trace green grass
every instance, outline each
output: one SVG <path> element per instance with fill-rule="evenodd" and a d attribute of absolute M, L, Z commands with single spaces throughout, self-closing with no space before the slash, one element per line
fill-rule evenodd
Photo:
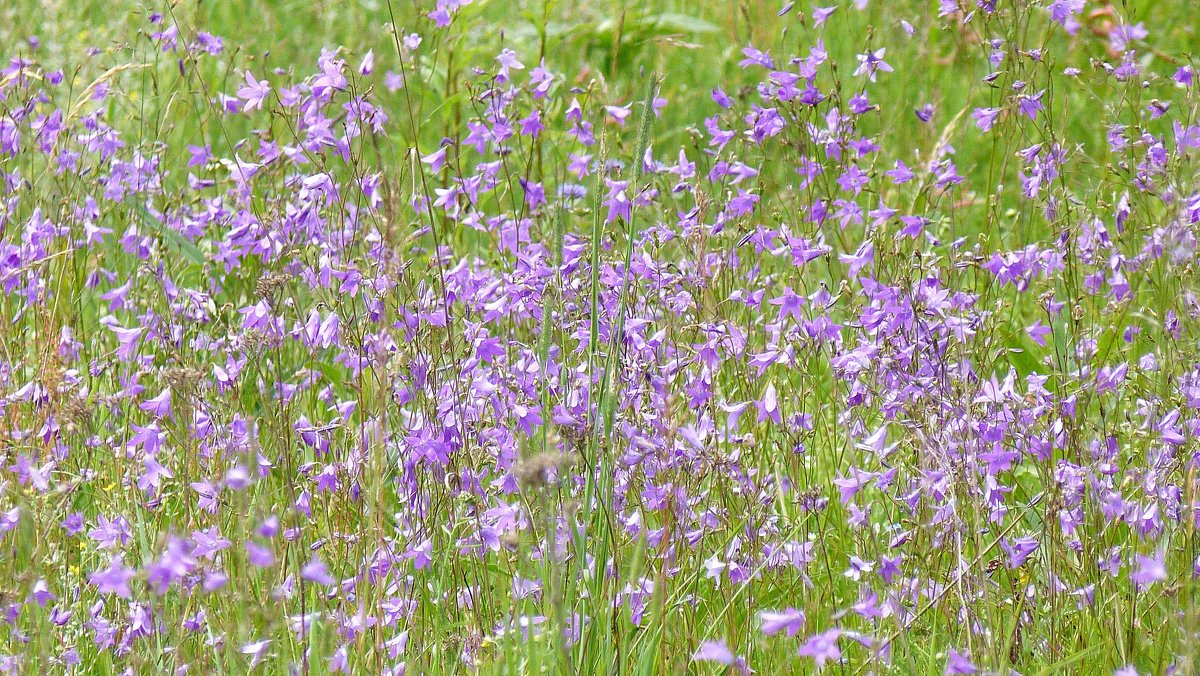
<path fill-rule="evenodd" d="M 298 78 L 312 71 L 322 47 L 344 46 L 351 66 L 373 49 L 379 71 L 401 68 L 391 31 L 426 33 L 406 89 L 374 92 L 393 116 L 384 137 L 354 143 L 354 160 L 328 168 L 344 181 L 381 170 L 395 191 L 374 223 L 412 268 L 395 274 L 394 304 L 382 304 L 387 323 L 404 321 L 400 309 L 460 283 L 430 252 L 440 245 L 489 265 L 508 265 L 485 235 L 408 209 L 406 200 L 432 194 L 418 161 L 481 112 L 471 67 L 490 67 L 498 50 L 510 45 L 531 68 L 539 55 L 588 101 L 635 105 L 627 126 L 598 128 L 595 156 L 624 159 L 623 177 L 641 184 L 643 150 L 685 147 L 709 171 L 698 128 L 719 110 L 709 92 L 718 83 L 739 101 L 751 101 L 755 76 L 736 66 L 747 43 L 783 58 L 806 53 L 815 40 L 805 2 L 780 18 L 778 2 L 475 2 L 448 31 L 432 33 L 413 2 L 181 2 L 174 6 L 16 0 L 0 8 L 0 44 L 68 71 L 67 103 L 83 100 L 89 83 L 108 81 L 107 118 L 147 147 L 163 144 L 174 191 L 184 187 L 187 144 L 210 143 L 216 156 L 231 157 L 251 134 L 293 144 L 293 122 L 281 114 L 247 120 L 218 114 L 211 101 L 238 88 L 243 68 L 276 82 L 274 68 Z M 834 626 L 836 612 L 855 603 L 858 586 L 843 575 L 845 556 L 879 544 L 851 529 L 831 481 L 846 472 L 857 438 L 832 405 L 847 395 L 820 348 L 796 355 L 798 368 L 730 366 L 713 375 L 714 386 L 728 401 L 759 399 L 768 381 L 787 394 L 786 410 L 815 416 L 804 458 L 789 452 L 798 438 L 770 425 L 753 425 L 743 449 L 722 441 L 717 456 L 745 453 L 762 473 L 774 473 L 832 500 L 829 510 L 810 512 L 793 499 L 758 505 L 728 475 L 695 476 L 675 467 L 654 482 L 684 485 L 721 513 L 723 546 L 751 526 L 777 522 L 797 540 L 820 543 L 806 575 L 787 570 L 744 586 L 707 581 L 700 548 L 665 557 L 643 538 L 626 537 L 610 512 L 619 456 L 619 332 L 601 326 L 600 299 L 616 293 L 621 328 L 631 307 L 656 293 L 627 276 L 619 286 L 601 278 L 605 264 L 630 266 L 648 222 L 605 225 L 599 174 L 586 205 L 542 215 L 530 231 L 559 263 L 571 244 L 586 244 L 590 287 L 556 295 L 530 317 L 503 322 L 505 361 L 568 354 L 578 346 L 557 315 L 590 315 L 584 373 L 604 415 L 574 447 L 592 471 L 578 496 L 558 486 L 513 497 L 531 517 L 512 550 L 483 560 L 454 554 L 478 515 L 446 486 L 429 488 L 437 560 L 415 580 L 416 611 L 407 620 L 409 673 L 462 673 L 462 636 L 479 637 L 476 666 L 482 673 L 718 673 L 722 668 L 689 661 L 701 641 L 722 639 L 762 675 L 811 669 L 795 656 L 797 643 L 762 636 L 756 612 L 793 606 L 807 612 L 806 634 Z M 990 70 L 980 39 L 1017 37 L 1048 52 L 1043 64 L 1023 66 L 1048 92 L 1052 130 L 1087 159 L 1069 192 L 1088 208 L 1111 207 L 1131 178 L 1112 172 L 1100 117 L 1134 123 L 1149 100 L 1091 75 L 1062 87 L 1061 68 L 1107 57 L 1104 42 L 1086 30 L 1072 40 L 1034 20 L 994 37 L 942 26 L 926 2 L 877 0 L 863 13 L 841 6 L 824 32 L 837 74 L 822 85 L 853 93 L 855 54 L 884 43 L 896 72 L 868 90 L 888 113 L 864 119 L 862 131 L 915 166 L 949 140 L 968 189 L 940 194 L 928 189 L 870 195 L 940 216 L 931 228 L 944 243 L 967 237 L 983 255 L 1052 240 L 1062 222 L 1050 222 L 1017 192 L 1020 148 L 1048 140 L 1046 127 L 1018 119 L 1002 135 L 983 136 L 972 125 L 970 109 L 999 103 L 1018 73 L 1003 72 L 995 89 L 980 81 Z M 244 417 L 262 454 L 289 464 L 212 518 L 198 510 L 189 483 L 211 475 L 201 443 L 178 421 L 164 427 L 177 462 L 160 507 L 150 509 L 134 486 L 119 442 L 145 421 L 135 409 L 110 399 L 130 373 L 111 368 L 78 374 L 90 398 L 74 435 L 58 492 L 12 491 L 26 516 L 0 552 L 0 596 L 15 603 L 42 577 L 61 591 L 107 563 L 107 553 L 64 535 L 56 523 L 70 511 L 130 517 L 129 560 L 154 560 L 173 535 L 214 523 L 238 550 L 268 513 L 282 515 L 298 500 L 297 469 L 319 458 L 295 438 L 298 417 L 330 418 L 315 386 L 284 402 L 275 387 L 305 369 L 321 376 L 337 401 L 355 400 L 362 420 L 395 425 L 391 381 L 426 366 L 455 393 L 465 386 L 451 370 L 473 355 L 462 339 L 463 323 L 480 321 L 464 311 L 445 328 L 425 323 L 409 334 L 398 329 L 391 359 L 355 372 L 293 342 L 250 350 L 243 379 L 217 399 L 222 424 Z M 1091 580 L 1080 571 L 1114 545 L 1138 545 L 1131 533 L 1096 522 L 1082 553 L 1046 541 L 1033 567 L 979 576 L 1003 537 L 961 485 L 962 521 L 975 527 L 956 541 L 922 542 L 912 566 L 947 586 L 920 599 L 910 627 L 888 617 L 871 629 L 894 640 L 889 668 L 843 638 L 850 664 L 829 668 L 841 672 L 942 673 L 948 647 L 969 648 L 976 661 L 998 671 L 1106 673 L 1129 662 L 1156 674 L 1194 642 L 1196 589 L 1184 549 L 1195 549 L 1195 534 L 1180 527 L 1169 567 L 1177 581 L 1144 597 L 1117 583 L 1100 587 L 1097 605 L 1077 612 L 1060 590 L 1026 601 L 1026 584 L 1045 592 L 1052 575 Z M 255 569 L 238 554 L 223 559 L 236 590 L 211 604 L 176 589 L 143 599 L 170 627 L 116 659 L 79 632 L 80 673 L 161 673 L 187 662 L 200 672 L 243 673 L 250 667 L 239 647 L 269 637 L 272 653 L 298 658 L 308 648 L 317 674 L 337 647 L 348 646 L 352 671 L 370 674 L 387 661 L 374 646 L 389 637 L 379 628 L 348 640 L 320 621 L 302 642 L 285 616 L 334 609 L 311 584 L 287 600 L 272 600 L 273 590 L 309 560 L 306 546 L 281 549 L 279 565 Z M 98 323 L 110 311 L 86 282 L 102 269 L 133 280 L 139 310 L 169 311 L 157 265 L 178 285 L 201 288 L 218 276 L 212 241 L 193 242 L 162 226 L 138 204 L 104 214 L 118 238 L 131 222 L 160 243 L 147 264 L 126 255 L 113 240 L 105 250 L 57 251 L 45 265 L 55 285 L 48 305 L 27 311 L 15 295 L 0 298 L 0 354 L 14 384 L 36 379 L 51 390 L 68 376 L 54 353 L 61 329 L 69 326 L 84 344 L 81 364 L 107 359 L 115 344 Z M 1039 352 L 1022 329 L 1044 314 L 1026 295 L 996 285 L 977 265 L 947 271 L 946 283 L 979 293 L 992 316 L 971 356 L 985 375 L 1011 363 L 1021 376 L 1051 366 L 1057 387 L 1081 364 L 1065 354 L 1080 335 L 1097 337 L 1102 365 L 1154 350 L 1177 359 L 1158 379 L 1137 375 L 1138 393 L 1164 393 L 1184 368 L 1189 346 L 1163 346 L 1161 324 L 1126 345 L 1119 334 L 1137 312 L 1160 321 L 1199 280 L 1157 263 L 1136 279 L 1135 301 L 1117 308 L 1092 295 L 1082 299 L 1072 327 Z M 320 555 L 342 578 L 381 544 L 346 532 L 382 537 L 412 503 L 393 479 L 403 470 L 385 445 L 350 429 L 330 436 L 364 456 L 359 500 L 344 492 L 314 493 L 303 544 L 328 540 Z M 257 301 L 263 276 L 285 275 L 271 297 L 280 307 L 321 308 L 342 318 L 348 343 L 361 348 L 367 305 L 356 295 L 308 288 L 297 276 L 323 253 L 313 248 L 271 263 L 253 262 L 225 276 L 211 323 L 187 327 L 186 339 L 233 339 L 240 334 L 237 308 Z M 698 295 L 695 313 L 655 318 L 682 345 L 702 342 L 700 322 L 721 318 L 749 335 L 748 354 L 770 347 L 760 312 L 727 301 L 748 275 L 746 268 L 724 270 Z M 742 159 L 763 167 L 753 186 L 764 199 L 756 220 L 795 224 L 820 188 L 797 190 L 794 160 L 811 152 L 797 136 L 789 154 L 747 146 Z M 1191 0 L 1143 1 L 1122 10 L 1153 29 L 1148 41 L 1160 55 L 1188 55 L 1200 47 Z M 1036 497 L 1054 483 L 1048 463 L 1014 472 L 1011 528 L 1057 537 L 1050 497 Z M 182 34 L 204 29 L 225 38 L 225 54 L 180 66 L 145 39 L 150 11 L 163 11 Z M 558 129 L 502 169 L 510 187 L 520 175 L 558 184 L 574 141 Z M 760 286 L 850 293 L 843 271 L 825 261 L 799 270 L 761 256 Z M 497 620 L 542 614 L 553 628 L 567 625 L 573 612 L 591 618 L 571 651 L 556 641 L 492 635 Z M 49 210 L 84 195 L 88 177 L 54 173 L 31 162 L 19 168 L 37 202 Z M 581 524 L 564 545 L 612 561 L 617 576 L 580 575 L 578 558 L 532 557 L 574 506 Z M 16 625 L 0 627 L 9 653 L 50 656 L 60 648 L 46 615 L 25 611 Z M 1121 434 L 1132 457 L 1152 446 L 1102 400 L 1083 396 L 1080 416 L 1100 431 Z M 209 356 L 183 340 L 143 369 L 152 396 L 164 369 L 196 365 L 209 377 Z M 922 246 L 881 240 L 876 258 L 883 278 L 905 279 Z M 639 626 L 612 604 L 628 583 L 645 579 L 655 584 Z M 516 445 L 525 460 L 552 450 L 566 432 L 548 424 Z M 664 257 L 692 270 L 703 262 L 709 243 L 675 242 L 660 247 Z M 31 406 L 0 409 L 0 429 L 36 429 L 45 422 Z M 50 454 L 48 443 L 9 437 L 0 451 L 7 466 L 21 453 Z M 984 610 L 992 635 L 972 634 L 958 614 L 969 603 Z M 204 603 L 211 634 L 185 634 L 176 626 Z M 513 578 L 542 581 L 543 598 L 511 599 Z M 827 228 L 837 253 L 852 253 L 861 233 Z M 881 523 L 908 520 L 898 505 L 881 497 L 873 506 Z M 279 176 L 278 194 L 254 194 L 254 212 L 269 215 L 287 189 Z M 667 408 L 686 421 L 690 405 L 684 388 L 672 384 Z M 909 438 L 896 456 L 908 468 L 923 468 L 921 449 Z M 339 608 L 376 607 L 386 591 L 365 584 L 362 596 Z M 544 378 L 532 377 L 534 397 L 546 410 L 557 396 Z M 646 510 L 649 528 L 675 528 L 668 510 Z M 921 122 L 911 109 L 928 101 L 938 109 L 933 125 Z M 512 188 L 487 198 L 497 211 L 521 194 Z M 645 113 L 656 92 L 670 101 L 659 119 Z M 416 406 L 445 413 L 435 395 L 419 391 Z M 1162 219 L 1164 210 L 1138 202 L 1140 221 Z M 1048 281 L 1046 290 L 1076 291 L 1078 279 Z M 1175 64 L 1151 53 L 1148 67 L 1169 74 Z M 483 467 L 491 449 L 475 448 L 465 464 Z M 454 601 L 468 586 L 478 589 L 470 609 Z M 885 414 L 874 409 L 861 424 L 881 425 Z M 37 52 L 20 47 L 33 34 L 43 43 Z M 228 457 L 252 465 L 255 458 L 238 449 Z M 82 616 L 95 599 L 86 595 L 74 608 Z M 62 667 L 43 661 L 32 669 L 54 673 Z M 912 21 L 916 35 L 905 37 L 900 18 Z M 285 660 L 258 668 L 282 674 Z"/>

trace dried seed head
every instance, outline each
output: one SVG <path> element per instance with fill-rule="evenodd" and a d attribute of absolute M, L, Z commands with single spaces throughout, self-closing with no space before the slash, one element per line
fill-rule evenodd
<path fill-rule="evenodd" d="M 242 347 L 246 353 L 256 355 L 260 354 L 270 345 L 270 337 L 265 333 L 256 329 L 248 329 L 242 334 L 241 341 Z"/>
<path fill-rule="evenodd" d="M 586 443 L 588 431 L 582 426 L 562 426 L 554 428 L 559 432 L 561 437 L 568 445 L 568 449 L 582 448 Z"/>
<path fill-rule="evenodd" d="M 192 394 L 204 377 L 204 373 L 199 368 L 182 366 L 164 368 L 163 379 L 172 389 L 175 393 L 184 396 Z"/>
<path fill-rule="evenodd" d="M 272 272 L 262 275 L 257 281 L 255 287 L 255 293 L 260 299 L 265 300 L 273 304 L 275 298 L 276 292 L 284 286 L 288 281 L 289 277 L 285 274 Z"/>
<path fill-rule="evenodd" d="M 85 427 L 91 420 L 93 407 L 89 405 L 87 400 L 78 396 L 66 396 L 61 400 L 59 415 L 67 428 L 73 430 Z"/>
<path fill-rule="evenodd" d="M 521 487 L 537 489 L 545 486 L 557 480 L 558 473 L 563 469 L 570 467 L 573 463 L 573 458 L 556 451 L 548 451 L 530 457 L 520 462 L 515 468 L 515 474 Z"/>

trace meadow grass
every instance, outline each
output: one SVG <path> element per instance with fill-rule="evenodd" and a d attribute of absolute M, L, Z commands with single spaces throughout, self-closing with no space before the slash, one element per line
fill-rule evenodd
<path fill-rule="evenodd" d="M 1130 3 L 893 1 L 806 3 L 670 0 L 579 2 L 15 2 L 0 7 L 0 36 L 12 60 L 0 87 L 0 668 L 16 673 L 810 673 L 1197 673 L 1197 463 L 1200 399 L 1196 249 L 1200 131 L 1192 60 L 1200 11 L 1188 0 Z"/>

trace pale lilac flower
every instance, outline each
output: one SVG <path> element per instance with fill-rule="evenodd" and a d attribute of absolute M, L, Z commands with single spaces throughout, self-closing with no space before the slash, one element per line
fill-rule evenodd
<path fill-rule="evenodd" d="M 249 70 L 244 72 L 245 85 L 238 89 L 237 94 L 240 99 L 244 102 L 243 111 L 249 111 L 261 108 L 266 97 L 270 95 L 270 86 L 266 80 L 258 81 Z"/>
<path fill-rule="evenodd" d="M 978 669 L 970 660 L 968 655 L 960 653 L 950 648 L 947 663 L 944 673 L 948 676 L 955 675 L 966 675 L 979 673 Z"/>
<path fill-rule="evenodd" d="M 624 126 L 627 119 L 632 114 L 632 104 L 628 104 L 624 106 L 617 106 L 609 105 L 603 106 L 608 115 L 622 126 Z"/>
<path fill-rule="evenodd" d="M 259 664 L 265 659 L 267 650 L 271 643 L 271 639 L 265 639 L 265 640 L 244 644 L 240 649 L 241 654 L 250 656 L 250 661 L 249 665 L 252 669 Z"/>
<path fill-rule="evenodd" d="M 882 59 L 886 53 L 886 48 L 881 48 L 877 50 L 864 53 L 857 56 L 859 65 L 854 72 L 855 76 L 867 75 L 871 82 L 876 82 L 876 73 L 880 72 L 889 73 L 893 72 L 893 68 Z"/>
<path fill-rule="evenodd" d="M 1140 554 L 1135 554 L 1135 568 L 1130 575 L 1131 580 L 1139 590 L 1144 590 L 1153 584 L 1167 579 L 1167 573 L 1165 565 L 1165 552 L 1160 550 L 1152 556 L 1148 556 Z"/>
<path fill-rule="evenodd" d="M 832 6 L 828 7 L 815 7 L 812 12 L 813 23 L 814 27 L 819 27 L 826 22 L 831 15 L 837 10 L 837 6 Z"/>
<path fill-rule="evenodd" d="M 764 611 L 759 614 L 762 624 L 762 630 L 764 634 L 771 636 L 784 630 L 788 637 L 794 637 L 799 633 L 805 622 L 805 614 L 799 610 L 791 608 L 780 612 Z"/>
<path fill-rule="evenodd" d="M 839 661 L 842 653 L 838 645 L 838 640 L 842 633 L 841 629 L 836 628 L 812 636 L 802 645 L 798 652 L 801 657 L 809 657 L 815 660 L 818 669 L 823 669 L 827 661 Z"/>
<path fill-rule="evenodd" d="M 172 416 L 172 409 L 171 405 L 172 397 L 170 388 L 164 388 L 158 395 L 138 405 L 141 410 L 146 411 L 159 418 L 167 418 Z"/>
<path fill-rule="evenodd" d="M 330 574 L 325 564 L 318 558 L 314 557 L 302 567 L 301 573 L 301 577 L 306 580 L 324 586 L 331 586 L 337 582 Z"/>
<path fill-rule="evenodd" d="M 502 80 L 506 80 L 512 70 L 522 70 L 526 67 L 519 61 L 516 54 L 513 50 L 505 48 L 501 52 L 495 59 L 500 65 L 498 73 Z"/>
<path fill-rule="evenodd" d="M 713 662 L 730 667 L 736 668 L 737 672 L 744 675 L 748 675 L 754 673 L 748 667 L 744 659 L 733 654 L 724 642 L 719 641 L 704 641 L 692 656 L 692 661 L 703 662 Z"/>
<path fill-rule="evenodd" d="M 108 567 L 94 572 L 89 578 L 89 582 L 96 587 L 99 593 L 107 595 L 112 594 L 128 599 L 132 594 L 128 583 L 135 577 L 135 571 L 123 565 L 122 558 L 118 555 L 110 560 Z"/>
<path fill-rule="evenodd" d="M 1113 50 L 1117 52 L 1124 52 L 1130 49 L 1133 42 L 1145 39 L 1149 34 L 1142 21 L 1132 25 L 1122 24 L 1113 28 L 1109 35 Z"/>

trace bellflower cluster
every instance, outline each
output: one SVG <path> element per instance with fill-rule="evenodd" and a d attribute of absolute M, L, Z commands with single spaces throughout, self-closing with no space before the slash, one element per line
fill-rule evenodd
<path fill-rule="evenodd" d="M 1159 42 L 1169 27 L 1080 0 L 933 0 L 901 18 L 868 2 L 786 3 L 733 49 L 662 38 L 679 51 L 615 79 L 626 38 L 604 34 L 612 69 L 568 61 L 525 33 L 483 50 L 485 2 L 438 0 L 387 18 L 388 31 L 287 64 L 207 30 L 180 6 L 151 15 L 126 41 L 101 51 L 24 45 L 0 72 L 0 672 L 442 673 L 451 671 L 645 673 L 1021 673 L 1060 668 L 1105 673 L 1188 673 L 1196 658 L 1200 445 L 1200 127 L 1194 63 Z M 671 58 L 720 58 L 722 78 L 689 90 L 672 79 Z M 676 13 L 646 21 L 629 14 L 629 29 L 709 33 L 720 28 Z M 964 83 L 947 89 L 920 84 L 935 76 Z"/>

